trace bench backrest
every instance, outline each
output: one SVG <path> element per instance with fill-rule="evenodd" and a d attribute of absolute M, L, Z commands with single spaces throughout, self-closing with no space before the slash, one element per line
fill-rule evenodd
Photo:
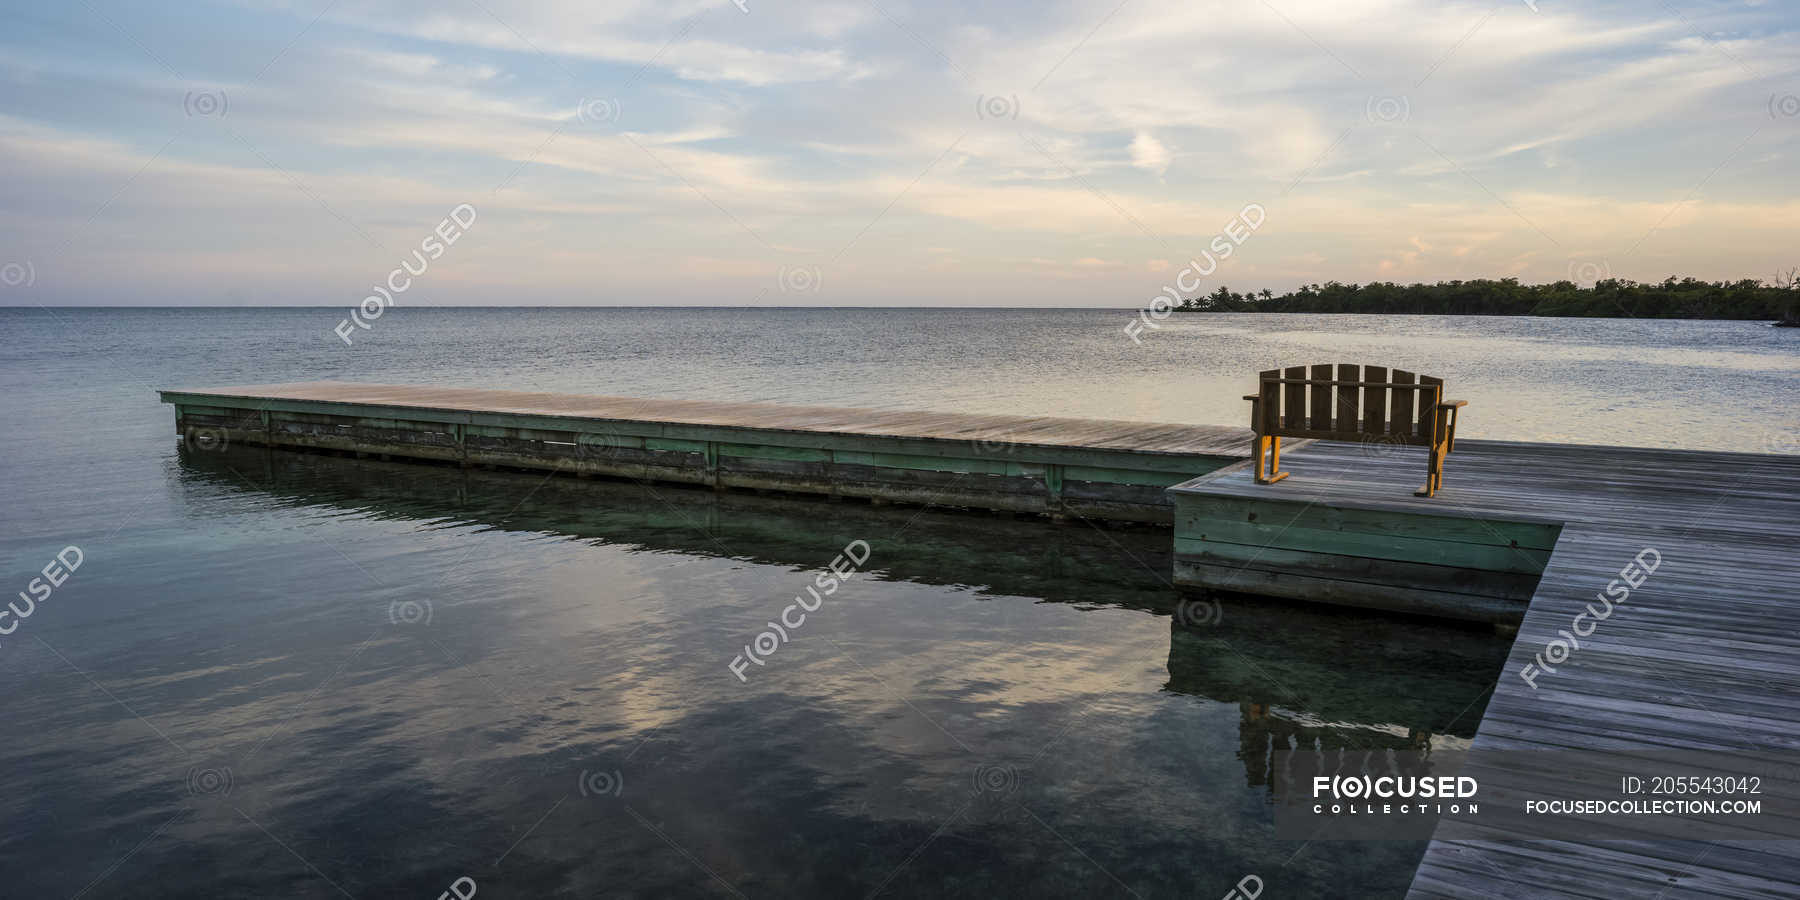
<path fill-rule="evenodd" d="M 1266 370 L 1259 375 L 1257 432 L 1267 435 L 1353 441 L 1377 439 L 1390 443 L 1430 445 L 1437 404 L 1442 400 L 1442 379 L 1374 365 L 1323 364 Z"/>

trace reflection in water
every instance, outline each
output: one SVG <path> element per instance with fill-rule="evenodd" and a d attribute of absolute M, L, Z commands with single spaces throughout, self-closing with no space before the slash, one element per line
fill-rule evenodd
<path fill-rule="evenodd" d="M 1291 610 L 1246 602 L 1217 626 L 1202 631 L 1172 623 L 1168 689 L 1236 704 L 1239 711 L 1239 754 L 1249 786 L 1270 788 L 1275 751 L 1312 751 L 1321 755 L 1378 750 L 1429 751 L 1446 741 L 1461 747 L 1474 736 L 1496 670 L 1504 661 L 1507 646 L 1478 629 L 1446 628 L 1436 623 L 1398 619 L 1321 621 L 1304 630 L 1295 629 Z M 1335 615 L 1333 610 L 1316 610 L 1321 619 Z"/>
<path fill-rule="evenodd" d="M 929 584 L 978 587 L 989 592 L 1080 604 L 1099 603 L 1166 613 L 1174 609 L 1167 578 L 1172 554 L 1167 529 L 1112 526 L 1103 534 L 1091 528 L 1052 528 L 1037 520 L 874 507 L 854 501 L 828 505 L 817 497 L 714 491 L 683 486 L 567 478 L 411 463 L 393 463 L 257 448 L 234 448 L 226 453 L 181 451 L 180 458 L 190 489 L 239 492 L 248 487 L 288 507 L 334 508 L 376 518 L 424 520 L 439 526 L 469 524 L 569 538 L 645 551 L 732 558 L 774 566 L 817 568 L 848 539 L 881 534 L 883 577 Z M 532 489 L 521 499 L 521 484 Z"/>
<path fill-rule="evenodd" d="M 72 895 L 140 842 L 130 862 L 90 895 L 249 896 L 428 896 L 468 874 L 487 896 L 710 896 L 732 889 L 750 897 L 1044 897 L 1220 895 L 1249 872 L 1286 896 L 1400 896 L 1423 846 L 1276 842 L 1265 789 L 1271 748 L 1363 749 L 1467 739 L 1506 647 L 1483 633 L 1428 623 L 1225 597 L 1217 625 L 1173 626 L 1167 532 L 1009 521 L 996 517 L 239 449 L 181 454 L 172 481 L 185 521 L 154 560 L 125 560 L 130 579 L 109 584 L 98 553 L 86 597 L 41 633 L 97 673 L 141 721 L 67 670 L 6 701 L 6 719 L 34 723 L 31 739 L 0 748 L 0 761 L 39 789 L 0 800 L 10 833 L 0 856 L 22 895 Z M 740 685 L 724 665 L 838 548 L 858 537 L 873 545 L 872 571 L 826 602 L 796 641 Z M 230 792 L 192 790 L 195 769 L 230 769 Z M 56 659 L 40 653 L 33 672 L 58 672 Z M 389 618 L 409 602 L 424 616 Z"/>

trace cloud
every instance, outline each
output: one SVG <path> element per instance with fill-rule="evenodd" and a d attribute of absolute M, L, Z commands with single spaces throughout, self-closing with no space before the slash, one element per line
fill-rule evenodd
<path fill-rule="evenodd" d="M 322 15 L 327 21 L 385 35 L 423 40 L 442 45 L 541 55 L 568 74 L 573 74 L 573 60 L 594 60 L 659 68 L 689 80 L 738 82 L 755 86 L 864 77 L 869 71 L 839 48 L 761 47 L 733 37 L 733 30 L 757 24 L 741 18 L 735 6 L 710 2 L 627 3 L 543 2 L 495 0 L 459 5 L 416 0 L 389 2 L 343 2 L 332 4 Z M 846 4 L 829 4 L 809 12 L 803 32 L 815 38 L 838 39 L 871 21 L 869 12 Z M 291 3 L 260 4 L 269 9 L 296 9 Z"/>
<path fill-rule="evenodd" d="M 1139 132 L 1134 138 L 1130 146 L 1132 165 L 1154 173 L 1160 176 L 1166 173 L 1171 163 L 1171 155 L 1168 149 L 1154 137 L 1146 132 Z"/>
<path fill-rule="evenodd" d="M 1606 258 L 1622 277 L 1737 277 L 1775 270 L 1796 235 L 1795 176 L 1782 164 L 1800 150 L 1800 120 L 1776 116 L 1768 95 L 1800 71 L 1792 3 L 1688 12 L 1606 5 L 1530 10 L 1407 0 L 1355 5 L 1309 0 L 1219 7 L 1164 0 L 983 4 L 946 14 L 915 3 L 731 4 L 685 0 L 604 4 L 341 0 L 312 28 L 313 3 L 244 0 L 239 9 L 178 33 L 157 25 L 155 10 L 125 7 L 112 14 L 130 42 L 53 18 L 0 40 L 0 241 L 58 273 L 70 299 L 159 290 L 161 298 L 207 298 L 220 280 L 266 276 L 270 291 L 306 303 L 368 279 L 362 268 L 393 264 L 373 243 L 408 244 L 449 205 L 469 199 L 484 210 L 479 232 L 424 303 L 519 295 L 687 302 L 755 294 L 785 265 L 830 264 L 818 302 L 908 302 L 999 294 L 1045 303 L 1092 302 L 1104 283 L 1126 298 L 1159 288 L 1153 260 L 1189 260 L 1247 202 L 1264 204 L 1269 221 L 1218 274 L 1239 289 L 1335 278 L 1562 277 L 1572 255 Z M 192 90 L 222 90 L 231 100 L 223 119 L 185 116 L 181 98 Z M 1007 115 L 983 115 L 977 97 L 1004 97 Z M 577 112 L 595 102 L 616 113 L 596 121 Z"/>

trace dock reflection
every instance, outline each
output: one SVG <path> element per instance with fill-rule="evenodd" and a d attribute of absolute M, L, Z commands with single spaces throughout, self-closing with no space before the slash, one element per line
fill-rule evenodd
<path fill-rule="evenodd" d="M 881 577 L 1082 606 L 1130 608 L 1171 618 L 1165 690 L 1238 707 L 1238 751 L 1247 785 L 1267 789 L 1275 750 L 1308 750 L 1322 754 L 1384 750 L 1428 750 L 1439 742 L 1471 739 L 1509 646 L 1486 629 L 1245 596 L 1219 595 L 1216 622 L 1188 625 L 1176 613 L 1184 599 L 1166 581 L 1172 557 L 1168 530 L 1009 520 L 992 515 L 619 482 L 452 468 L 236 446 L 224 450 L 182 450 L 179 459 L 181 490 L 208 493 L 255 492 L 267 503 L 445 525 L 468 524 L 653 551 L 739 559 L 769 565 L 809 568 L 858 535 L 882 535 Z"/>
<path fill-rule="evenodd" d="M 1298 609 L 1271 601 L 1230 604 L 1217 624 L 1197 628 L 1172 619 L 1168 689 L 1239 706 L 1239 755 L 1249 786 L 1269 787 L 1275 751 L 1310 751 L 1324 756 L 1387 750 L 1429 751 L 1444 740 L 1460 743 L 1472 738 L 1510 644 L 1483 629 L 1446 626 L 1439 622 L 1370 616 L 1347 611 Z"/>

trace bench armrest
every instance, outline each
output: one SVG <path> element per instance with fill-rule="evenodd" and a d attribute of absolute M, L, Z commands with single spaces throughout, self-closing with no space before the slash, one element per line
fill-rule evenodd
<path fill-rule="evenodd" d="M 1446 443 L 1445 452 L 1453 452 L 1455 444 L 1456 424 L 1460 414 L 1460 408 L 1467 405 L 1467 401 L 1456 400 L 1452 401 L 1440 401 L 1435 408 L 1441 413 L 1448 412 L 1447 432 L 1445 436 Z"/>
<path fill-rule="evenodd" d="M 1260 399 L 1260 395 L 1245 395 L 1241 398 L 1248 401 L 1255 401 Z"/>

